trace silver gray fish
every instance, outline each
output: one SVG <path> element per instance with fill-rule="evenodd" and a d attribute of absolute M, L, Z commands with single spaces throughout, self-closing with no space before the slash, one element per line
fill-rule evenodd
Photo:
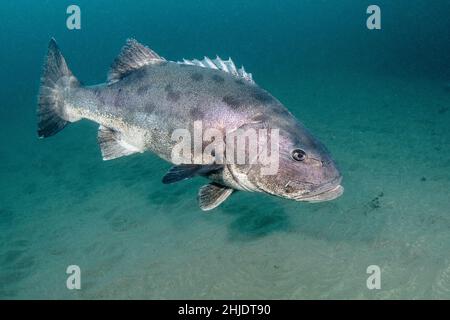
<path fill-rule="evenodd" d="M 86 118 L 99 124 L 98 140 L 104 161 L 140 152 L 149 151 L 170 162 L 172 151 L 177 142 L 172 139 L 172 133 L 179 128 L 185 128 L 192 131 L 196 121 L 201 121 L 204 127 L 219 129 L 224 135 L 240 128 L 262 128 L 279 130 L 278 173 L 269 175 L 261 174 L 261 164 L 206 163 L 184 164 L 174 165 L 163 178 L 163 183 L 171 183 L 197 176 L 203 176 L 209 179 L 210 183 L 200 188 L 198 195 L 200 209 L 207 210 L 215 208 L 237 190 L 260 192 L 298 201 L 316 202 L 331 200 L 342 194 L 341 175 L 327 150 L 278 100 L 255 84 L 250 73 L 243 68 L 237 69 L 232 60 L 215 59 L 168 61 L 150 49 L 134 40 L 128 40 L 121 52 L 114 62 L 108 75 L 108 83 L 92 86 L 82 86 L 69 69 L 53 38 L 49 44 L 48 53 L 41 81 L 38 105 L 38 135 L 42 138 L 52 136 L 61 130 L 69 123 Z"/>

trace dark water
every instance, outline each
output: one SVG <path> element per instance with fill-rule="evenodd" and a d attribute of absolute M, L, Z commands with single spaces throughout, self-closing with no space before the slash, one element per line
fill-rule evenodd
<path fill-rule="evenodd" d="M 450 1 L 259 1 L 75 1 L 81 8 L 82 30 L 67 30 L 66 23 L 68 1 L 20 1 L 1 1 L 0 22 L 1 60 L 0 158 L 0 299 L 30 298 L 354 298 L 450 298 L 450 80 Z M 36 103 L 40 74 L 49 38 L 56 38 L 74 74 L 86 84 L 102 83 L 106 78 L 107 69 L 128 37 L 134 37 L 168 59 L 228 56 L 251 72 L 256 82 L 277 97 L 327 145 L 341 166 L 346 192 L 339 200 L 317 204 L 303 204 L 257 194 L 238 193 L 209 215 L 199 211 L 195 197 L 203 181 L 199 178 L 168 186 L 159 181 L 169 165 L 148 152 L 103 163 L 96 141 L 97 125 L 83 121 L 47 140 L 36 139 Z M 382 30 L 366 29 L 366 9 L 372 3 L 381 7 Z M 80 266 L 82 290 L 66 289 L 66 267 L 74 264 Z M 381 270 L 381 290 L 369 290 L 366 285 L 368 265 L 378 265 Z"/>

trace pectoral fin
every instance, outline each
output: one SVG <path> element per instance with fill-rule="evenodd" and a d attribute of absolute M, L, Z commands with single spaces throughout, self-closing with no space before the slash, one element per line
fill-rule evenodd
<path fill-rule="evenodd" d="M 171 168 L 169 170 L 163 178 L 162 181 L 165 184 L 175 183 L 176 182 L 191 178 L 197 175 L 206 175 L 215 171 L 223 169 L 223 165 L 209 165 L 187 164 L 182 164 L 180 165 L 174 166 Z"/>
<path fill-rule="evenodd" d="M 103 160 L 111 160 L 120 157 L 125 156 L 142 151 L 124 141 L 120 133 L 112 129 L 100 125 L 98 133 L 98 141 L 102 154 Z"/>
<path fill-rule="evenodd" d="M 207 211 L 215 208 L 228 198 L 232 193 L 233 189 L 220 185 L 216 183 L 210 183 L 210 184 L 203 186 L 199 189 L 198 198 L 199 206 L 203 211 Z"/>

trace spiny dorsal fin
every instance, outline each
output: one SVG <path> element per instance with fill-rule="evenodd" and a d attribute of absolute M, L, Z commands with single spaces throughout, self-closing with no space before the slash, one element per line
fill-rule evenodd
<path fill-rule="evenodd" d="M 203 186 L 199 189 L 198 198 L 199 206 L 203 211 L 207 211 L 215 208 L 228 198 L 232 193 L 233 189 L 226 187 L 216 183 L 210 183 L 210 184 Z"/>
<path fill-rule="evenodd" d="M 124 140 L 119 132 L 109 128 L 100 125 L 98 133 L 98 143 L 99 143 L 103 159 L 104 160 L 110 160 L 143 151 L 131 145 Z"/>
<path fill-rule="evenodd" d="M 241 78 L 253 84 L 255 83 L 252 77 L 252 74 L 246 72 L 243 66 L 239 69 L 237 69 L 234 63 L 230 57 L 228 60 L 223 60 L 218 56 L 213 60 L 207 57 L 200 61 L 196 59 L 191 60 L 183 59 L 183 61 L 176 62 L 179 64 L 193 65 L 201 67 L 214 69 L 223 71 L 224 72 L 230 73 L 239 78 Z"/>
<path fill-rule="evenodd" d="M 133 71 L 138 69 L 144 66 L 162 62 L 163 61 L 167 61 L 149 48 L 141 44 L 134 39 L 128 39 L 125 46 L 122 49 L 118 57 L 114 61 L 108 74 L 108 82 L 111 83 L 115 82 L 121 79 Z"/>

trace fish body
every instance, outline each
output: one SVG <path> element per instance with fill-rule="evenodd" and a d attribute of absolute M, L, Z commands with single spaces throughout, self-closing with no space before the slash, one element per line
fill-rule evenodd
<path fill-rule="evenodd" d="M 225 61 L 219 58 L 178 62 L 168 61 L 134 40 L 129 40 L 112 66 L 107 83 L 83 87 L 69 69 L 53 38 L 50 43 L 40 89 L 38 112 L 38 135 L 43 138 L 56 134 L 69 123 L 86 118 L 99 124 L 98 139 L 104 161 L 136 153 L 150 151 L 173 164 L 173 150 L 179 142 L 172 136 L 176 130 L 182 128 L 195 135 L 195 124 L 200 123 L 203 129 L 214 128 L 224 141 L 230 133 L 242 128 L 250 129 L 279 130 L 280 138 L 278 165 L 278 173 L 265 176 L 261 174 L 261 164 L 237 163 L 220 163 L 203 160 L 175 165 L 163 178 L 163 183 L 171 183 L 196 176 L 205 176 L 213 182 L 201 188 L 198 197 L 202 210 L 210 210 L 217 206 L 236 190 L 256 191 L 301 201 L 314 201 L 331 200 L 342 194 L 343 189 L 340 185 L 341 176 L 333 160 L 323 145 L 309 133 L 305 127 L 274 97 L 255 83 L 251 75 L 242 68 L 238 70 L 230 59 Z M 306 154 L 306 158 L 299 161 L 291 157 L 294 150 Z M 202 141 L 201 146 L 203 151 L 208 143 Z"/>

